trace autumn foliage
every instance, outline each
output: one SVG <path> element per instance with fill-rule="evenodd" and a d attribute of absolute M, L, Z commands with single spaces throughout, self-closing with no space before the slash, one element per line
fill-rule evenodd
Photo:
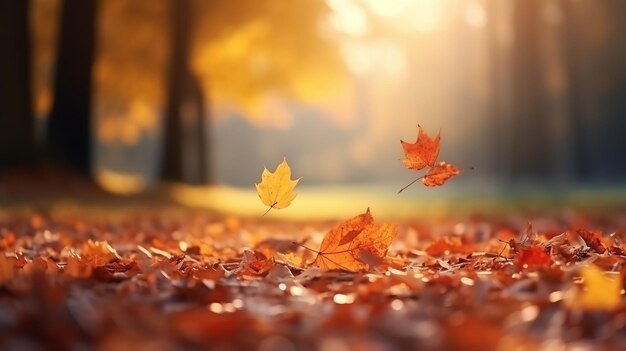
<path fill-rule="evenodd" d="M 8 217 L 0 215 L 0 350 L 20 349 L 21 345 L 37 349 L 122 349 L 371 350 L 419 349 L 434 350 L 503 350 L 566 349 L 565 344 L 590 345 L 599 349 L 625 349 L 626 343 L 620 333 L 626 326 L 623 289 L 626 272 L 625 235 L 623 230 L 606 235 L 579 227 L 577 222 L 618 229 L 624 223 L 621 215 L 592 220 L 570 216 L 540 221 L 537 227 L 518 216 L 465 219 L 456 223 L 412 220 L 399 223 L 378 223 L 368 207 L 365 212 L 337 223 L 292 223 L 201 214 L 174 215 L 168 211 L 108 217 L 60 212 Z M 438 160 L 440 135 L 431 139 L 420 126 L 416 143 L 402 142 L 407 169 L 427 172 L 417 179 L 427 186 L 439 186 L 462 171 L 454 165 Z M 255 189 L 267 210 L 287 208 L 296 198 L 295 188 L 301 178 L 294 179 L 286 158 L 272 172 L 265 168 Z"/>

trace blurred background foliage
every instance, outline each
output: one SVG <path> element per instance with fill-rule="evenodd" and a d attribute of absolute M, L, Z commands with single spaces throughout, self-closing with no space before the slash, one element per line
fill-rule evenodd
<path fill-rule="evenodd" d="M 475 169 L 454 183 L 475 189 L 504 189 L 531 184 L 540 187 L 621 186 L 625 180 L 626 122 L 626 45 L 624 41 L 626 3 L 619 0 L 220 0 L 210 1 L 196 0 L 32 0 L 4 2 L 1 44 L 6 47 L 0 66 L 8 78 L 2 82 L 2 164 L 5 168 L 41 157 L 67 164 L 95 178 L 105 189 L 120 193 L 138 192 L 161 180 L 248 188 L 257 180 L 264 165 L 272 167 L 286 155 L 297 176 L 304 176 L 304 184 L 330 186 L 369 184 L 394 186 L 411 179 L 400 163 L 401 151 L 398 140 L 415 138 L 418 122 L 431 133 L 442 130 L 442 158 Z M 77 32 L 88 34 L 73 39 Z"/>

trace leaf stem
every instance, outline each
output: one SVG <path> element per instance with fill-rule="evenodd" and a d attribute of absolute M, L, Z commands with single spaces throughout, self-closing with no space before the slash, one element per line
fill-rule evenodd
<path fill-rule="evenodd" d="M 344 270 L 349 272 L 353 271 L 326 256 L 326 254 L 330 254 L 328 253 L 323 253 L 319 251 L 310 248 L 304 245 L 294 241 L 292 244 L 296 245 L 312 252 L 316 253 L 321 256 L 322 256 L 323 259 L 326 259 L 333 263 Z M 331 253 L 334 254 L 335 252 Z"/>
<path fill-rule="evenodd" d="M 300 243 L 293 241 L 292 240 L 292 244 L 293 244 L 315 253 L 320 254 L 320 252 L 310 248 Z"/>
<path fill-rule="evenodd" d="M 263 217 L 271 210 L 272 210 L 277 203 L 276 201 L 274 204 L 272 204 L 262 216 Z"/>
<path fill-rule="evenodd" d="M 399 194 L 406 189 L 412 185 L 416 182 L 424 178 L 425 175 L 422 175 L 411 182 L 402 188 L 396 193 Z"/>

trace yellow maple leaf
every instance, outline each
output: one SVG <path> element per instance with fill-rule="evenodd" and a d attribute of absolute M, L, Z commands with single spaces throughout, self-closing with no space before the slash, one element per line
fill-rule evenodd
<path fill-rule="evenodd" d="M 594 265 L 590 265 L 582 268 L 581 275 L 584 281 L 582 289 L 576 291 L 569 300 L 567 304 L 571 309 L 577 309 L 599 311 L 609 311 L 620 307 L 622 303 L 622 298 L 620 293 L 622 288 L 622 284 L 619 275 L 611 276 L 605 275 L 603 271 Z"/>
<path fill-rule="evenodd" d="M 255 184 L 257 191 L 262 202 L 269 207 L 266 213 L 273 209 L 281 209 L 289 206 L 297 194 L 293 191 L 300 179 L 291 180 L 291 170 L 285 158 L 277 167 L 274 173 L 270 172 L 267 168 L 264 168 L 261 179 L 261 182 Z"/>

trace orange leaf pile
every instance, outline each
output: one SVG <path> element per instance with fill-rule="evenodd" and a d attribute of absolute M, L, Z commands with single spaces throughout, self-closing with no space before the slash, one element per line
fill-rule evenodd
<path fill-rule="evenodd" d="M 368 270 L 375 262 L 381 262 L 386 255 L 388 248 L 396 236 L 397 228 L 394 224 L 376 224 L 368 208 L 366 212 L 344 222 L 332 229 L 325 235 L 316 259 L 314 263 L 323 269 L 329 270 L 334 269 L 342 269 L 355 272 Z"/>
<path fill-rule="evenodd" d="M 439 132 L 435 138 L 429 137 L 420 125 L 418 125 L 418 136 L 416 142 L 410 143 L 402 140 L 400 141 L 404 152 L 404 158 L 402 161 L 405 167 L 410 170 L 421 170 L 428 167 L 429 168 L 426 174 L 418 178 L 397 192 L 399 193 L 420 179 L 425 186 L 433 187 L 442 185 L 451 178 L 460 174 L 462 170 L 454 165 L 442 161 L 437 164 L 437 158 L 440 151 L 440 143 L 441 137 Z"/>

